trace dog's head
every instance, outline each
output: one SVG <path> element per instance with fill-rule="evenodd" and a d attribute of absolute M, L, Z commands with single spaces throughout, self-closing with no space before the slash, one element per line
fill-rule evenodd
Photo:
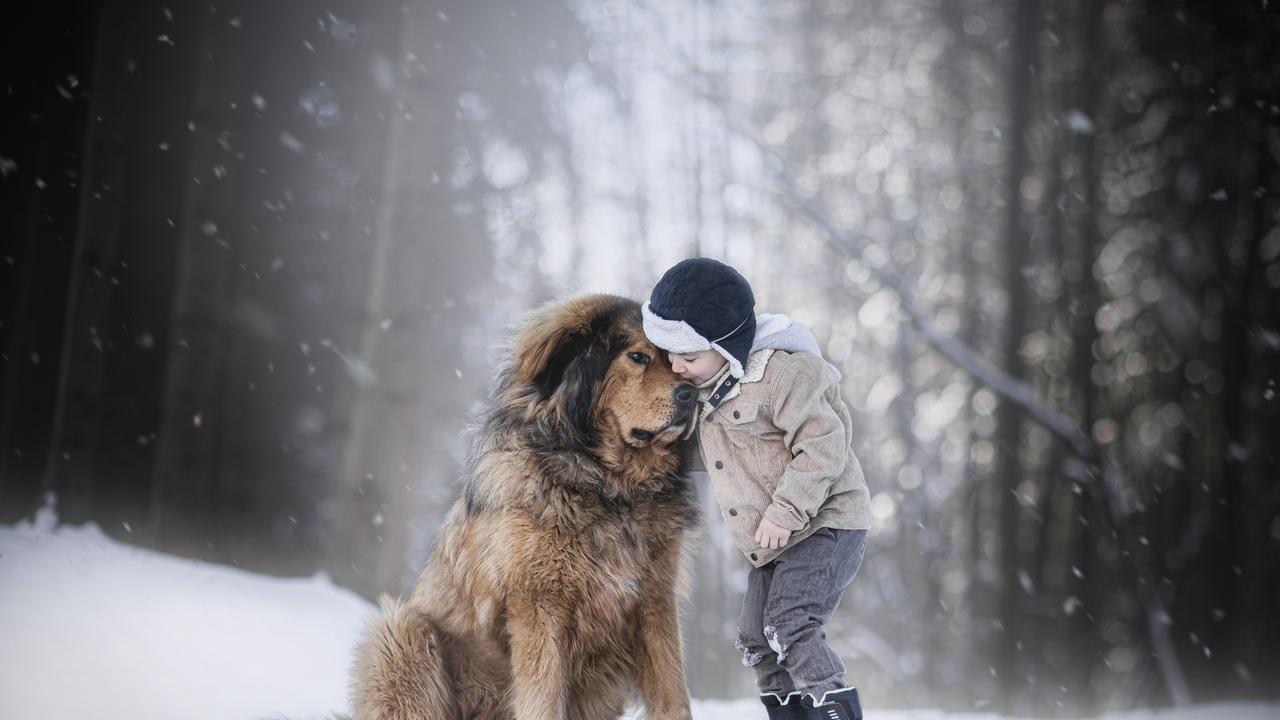
<path fill-rule="evenodd" d="M 591 449 L 652 448 L 661 452 L 693 428 L 697 391 L 673 373 L 660 350 L 644 336 L 640 306 L 634 300 L 608 295 L 584 295 L 538 309 L 529 317 L 514 343 L 511 381 L 531 390 L 533 409 L 552 424 L 552 429 L 572 445 Z"/>

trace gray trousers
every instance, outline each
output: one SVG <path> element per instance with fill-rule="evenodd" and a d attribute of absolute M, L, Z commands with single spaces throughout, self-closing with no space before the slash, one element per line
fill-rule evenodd
<path fill-rule="evenodd" d="M 823 693 L 845 688 L 845 667 L 838 655 L 828 645 L 823 627 L 831 618 L 846 588 L 858 572 L 864 556 L 867 531 L 821 528 L 765 566 L 751 569 L 739 621 L 737 647 L 742 653 L 743 664 L 754 669 L 760 693 L 775 693 L 782 697 L 796 691 L 821 697 Z"/>

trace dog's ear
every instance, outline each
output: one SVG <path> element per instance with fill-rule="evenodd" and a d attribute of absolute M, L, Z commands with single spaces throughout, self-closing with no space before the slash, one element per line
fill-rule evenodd
<path fill-rule="evenodd" d="M 588 332 L 574 332 L 560 339 L 559 344 L 554 348 L 539 372 L 529 380 L 538 388 L 540 395 L 543 399 L 549 398 L 565 381 L 571 367 L 580 366 L 582 357 L 590 351 L 593 345 L 593 337 Z M 573 375 L 581 375 L 580 370 Z"/>
<path fill-rule="evenodd" d="M 619 299 L 606 296 L 588 296 L 536 311 L 529 319 L 515 343 L 514 381 L 533 384 L 543 401 L 558 398 L 550 415 L 556 419 L 559 433 L 574 444 L 588 443 L 594 433 L 592 417 L 596 396 L 615 354 L 610 329 Z"/>
<path fill-rule="evenodd" d="M 536 310 L 527 317 L 513 345 L 513 380 L 518 383 L 535 383 L 549 395 L 559 385 L 570 362 L 588 347 L 600 322 L 620 298 L 597 295 L 577 298 L 561 303 L 548 305 Z"/>
<path fill-rule="evenodd" d="M 597 332 L 588 337 L 585 349 L 575 355 L 566 365 L 559 384 L 560 401 L 558 410 L 563 421 L 562 430 L 566 432 L 579 444 L 589 443 L 596 432 L 592 417 L 596 399 L 615 354 L 604 332 Z"/>

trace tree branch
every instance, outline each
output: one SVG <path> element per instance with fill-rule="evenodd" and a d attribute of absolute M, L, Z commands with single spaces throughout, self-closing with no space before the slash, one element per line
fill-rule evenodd
<path fill-rule="evenodd" d="M 932 347 L 980 382 L 988 386 L 999 395 L 1012 402 L 1066 443 L 1083 461 L 1094 462 L 1097 457 L 1097 448 L 1075 421 L 1062 411 L 1044 402 L 1031 385 L 1013 377 L 981 356 L 961 341 L 940 331 L 933 322 L 916 304 L 905 279 L 891 269 L 871 266 L 870 271 L 899 297 L 900 306 Z M 841 232 L 822 209 L 810 198 L 805 197 L 795 186 L 776 154 L 752 133 L 737 125 L 725 109 L 711 97 L 702 95 L 720 110 L 734 132 L 753 143 L 766 161 L 788 200 L 805 214 L 823 233 L 829 242 L 856 256 L 861 254 L 867 246 L 867 239 Z"/>

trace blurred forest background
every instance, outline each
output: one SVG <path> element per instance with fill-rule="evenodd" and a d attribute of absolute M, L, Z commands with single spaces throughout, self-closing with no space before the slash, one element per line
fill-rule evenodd
<path fill-rule="evenodd" d="M 867 703 L 1069 716 L 1131 706 L 1280 696 L 1280 400 L 1280 12 L 1266 0 L 702 0 L 325 2 L 67 0 L 6 10 L 0 150 L 0 523 L 28 516 L 52 493 L 64 522 L 93 522 L 128 542 L 274 574 L 323 572 L 368 597 L 409 588 L 457 491 L 462 429 L 483 399 L 505 332 L 522 310 L 585 288 L 642 297 L 667 265 L 692 254 L 726 259 L 753 281 L 762 311 L 785 312 L 811 325 L 843 377 L 877 518 L 866 562 L 830 629 Z M 708 496 L 685 627 L 691 691 L 702 698 L 752 693 L 730 640 L 746 569 Z"/>

